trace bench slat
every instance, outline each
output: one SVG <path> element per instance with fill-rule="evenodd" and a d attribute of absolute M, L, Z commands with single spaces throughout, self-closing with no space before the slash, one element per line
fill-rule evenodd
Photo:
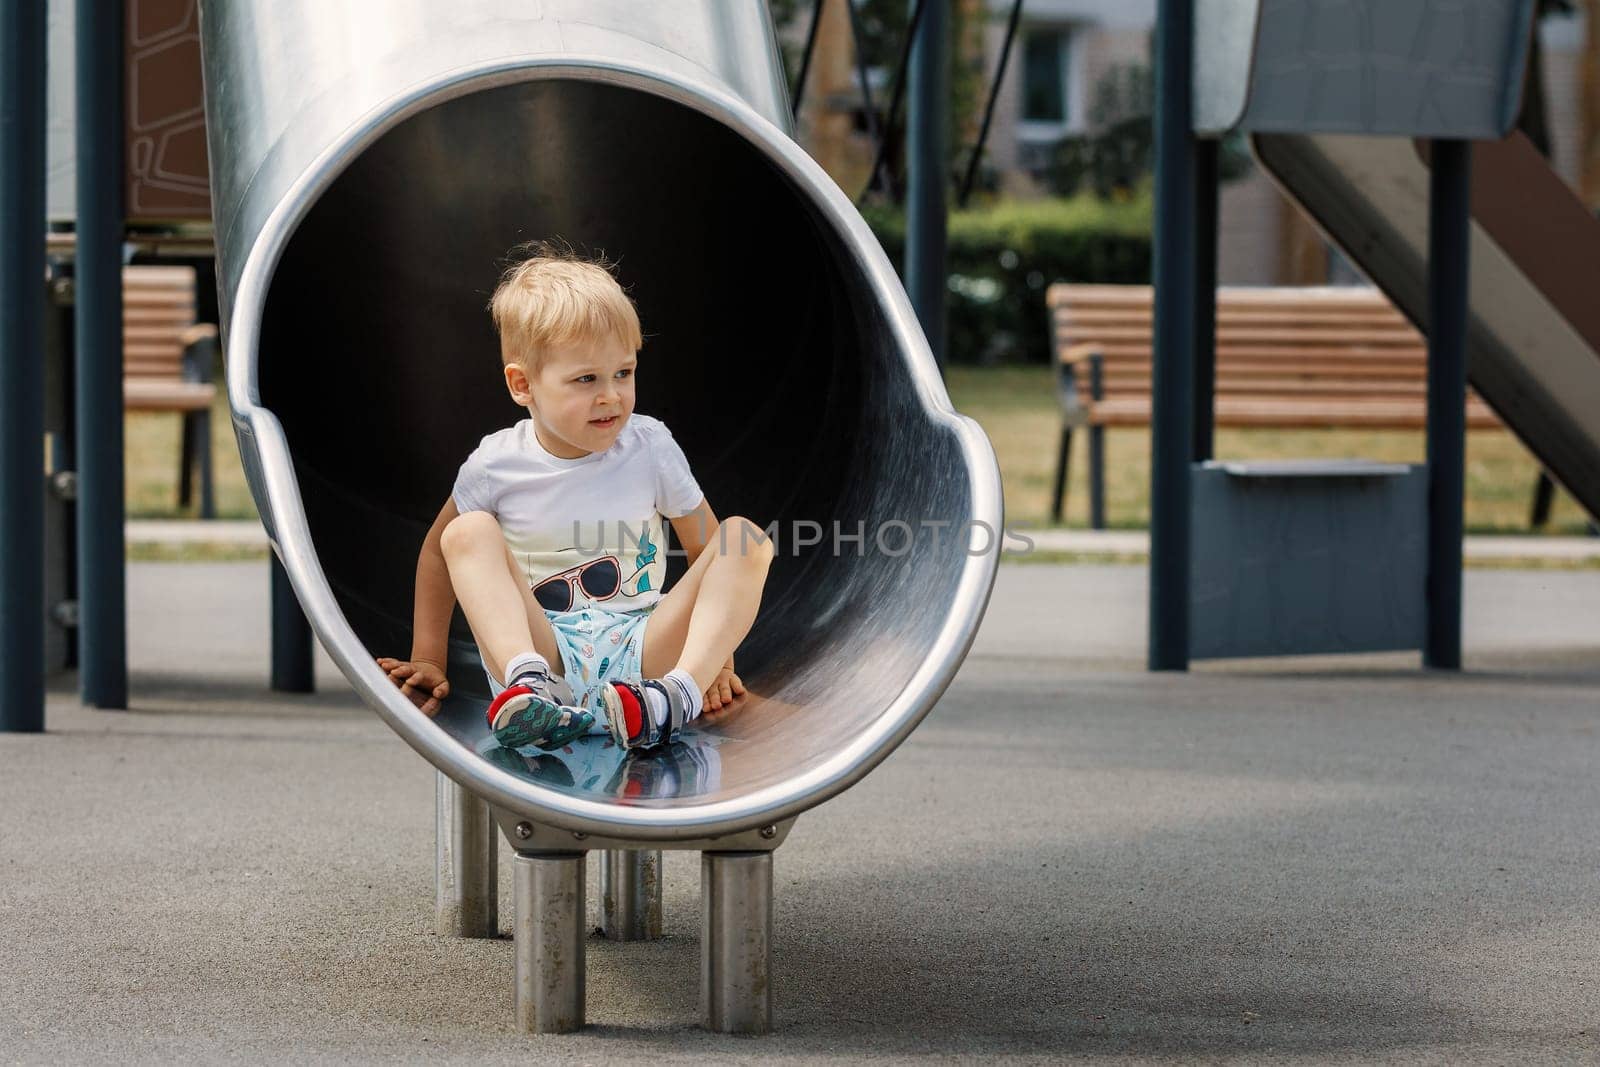
<path fill-rule="evenodd" d="M 1304 346 L 1323 345 L 1336 348 L 1425 348 L 1414 331 L 1400 328 L 1390 329 L 1289 329 L 1238 327 L 1219 327 L 1216 334 L 1218 348 L 1295 345 Z M 1085 325 L 1066 322 L 1059 332 L 1071 336 L 1073 343 L 1133 343 L 1148 346 L 1153 339 L 1148 324 L 1141 327 L 1118 325 Z"/>
<path fill-rule="evenodd" d="M 193 267 L 139 265 L 124 267 L 123 362 L 125 409 L 136 411 L 193 411 L 211 407 L 217 394 L 217 385 L 183 381 L 184 334 L 195 324 L 195 275 Z"/>
<path fill-rule="evenodd" d="M 1273 308 L 1261 310 L 1219 308 L 1217 314 L 1218 328 L 1262 326 L 1295 328 L 1351 325 L 1355 327 L 1388 329 L 1393 328 L 1414 329 L 1398 312 L 1329 309 L 1283 309 Z M 1083 325 L 1142 325 L 1148 330 L 1149 312 L 1143 309 L 1098 309 L 1073 306 L 1063 316 L 1064 320 Z"/>
<path fill-rule="evenodd" d="M 212 384 L 144 381 L 135 379 L 124 381 L 124 405 L 126 409 L 137 411 L 164 410 L 200 410 L 210 407 L 216 394 L 216 386 Z"/>
<path fill-rule="evenodd" d="M 1342 428 L 1396 429 L 1418 429 L 1426 426 L 1426 403 L 1377 400 L 1341 400 L 1333 402 L 1325 398 L 1219 396 L 1215 403 L 1216 425 L 1241 428 L 1250 427 L 1323 429 Z M 1096 405 L 1090 417 L 1093 424 L 1108 426 L 1148 426 L 1151 415 L 1150 397 L 1121 396 L 1109 398 Z M 1466 415 L 1471 428 L 1492 428 L 1501 423 L 1482 401 L 1468 401 Z"/>
<path fill-rule="evenodd" d="M 1289 379 L 1278 377 L 1232 378 L 1219 381 L 1218 388 L 1230 393 L 1305 395 L 1337 395 L 1385 397 L 1396 396 L 1423 396 L 1427 392 L 1425 383 L 1399 380 L 1379 381 L 1313 379 Z M 1149 392 L 1152 380 L 1146 375 L 1141 378 L 1107 379 L 1102 381 L 1110 393 L 1135 392 Z"/>
<path fill-rule="evenodd" d="M 1234 373 L 1244 377 L 1286 376 L 1345 378 L 1357 380 L 1363 378 L 1426 381 L 1426 364 L 1411 365 L 1375 360 L 1368 361 L 1352 355 L 1345 355 L 1338 359 L 1313 360 L 1275 358 L 1271 359 L 1226 361 L 1219 358 L 1217 371 L 1219 382 Z M 1107 378 L 1120 374 L 1138 374 L 1148 377 L 1152 366 L 1148 360 L 1108 360 L 1102 364 Z M 1073 365 L 1075 372 L 1086 379 L 1088 372 L 1086 360 Z"/>
<path fill-rule="evenodd" d="M 1363 308 L 1393 308 L 1378 290 L 1362 287 L 1246 287 L 1224 286 L 1218 288 L 1218 305 L 1233 308 L 1279 308 L 1297 306 L 1324 308 L 1342 307 Z M 1075 306 L 1151 306 L 1153 302 L 1151 287 L 1144 285 L 1056 283 L 1047 289 L 1047 301 L 1052 308 L 1069 303 Z"/>
<path fill-rule="evenodd" d="M 1215 408 L 1218 425 L 1325 428 L 1331 427 L 1416 428 L 1426 424 L 1427 341 L 1378 291 L 1360 288 L 1222 288 L 1217 293 Z M 1069 366 L 1095 425 L 1143 425 L 1149 423 L 1153 297 L 1149 286 L 1056 284 L 1047 291 L 1059 359 L 1092 348 L 1100 353 L 1105 400 L 1089 402 L 1089 360 L 1076 357 Z M 1473 393 L 1467 403 L 1468 424 L 1475 427 L 1499 425 L 1492 411 Z"/>

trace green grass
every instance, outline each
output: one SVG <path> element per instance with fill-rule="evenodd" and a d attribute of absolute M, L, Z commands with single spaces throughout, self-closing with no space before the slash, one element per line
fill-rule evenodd
<path fill-rule="evenodd" d="M 177 503 L 178 467 L 180 452 L 181 416 L 174 413 L 138 412 L 125 414 L 125 504 L 129 518 L 165 518 L 198 516 L 198 492 L 189 508 L 180 510 Z M 258 516 L 245 481 L 233 432 L 225 393 L 220 385 L 212 410 L 212 447 L 217 517 L 229 519 L 253 519 Z"/>
<path fill-rule="evenodd" d="M 1008 522 L 1046 525 L 1059 428 L 1058 411 L 1048 367 L 953 367 L 946 381 L 955 406 L 981 423 L 999 456 Z M 1537 462 L 1507 430 L 1482 430 L 1468 434 L 1466 524 L 1471 533 L 1526 533 Z M 1217 456 L 1239 459 L 1357 457 L 1384 461 L 1421 462 L 1425 450 L 1422 432 L 1220 430 L 1217 436 Z M 126 503 L 130 518 L 165 518 L 196 514 L 195 506 L 181 513 L 176 504 L 180 419 L 176 414 L 132 413 L 126 415 Z M 1142 528 L 1148 523 L 1149 439 L 1148 429 L 1113 429 L 1106 434 L 1107 518 L 1112 527 Z M 223 518 L 256 518 L 256 512 L 243 476 L 224 398 L 220 392 L 213 410 L 213 444 L 218 514 Z M 1068 486 L 1067 526 L 1087 526 L 1087 438 L 1076 434 Z M 1587 526 L 1583 511 L 1566 493 L 1557 492 L 1549 533 L 1582 534 Z"/>
<path fill-rule="evenodd" d="M 227 562 L 265 560 L 271 557 L 271 548 L 261 545 L 246 545 L 217 542 L 180 542 L 176 543 L 135 541 L 128 544 L 126 559 L 136 562 Z"/>
<path fill-rule="evenodd" d="M 1146 553 L 1108 552 L 1041 549 L 1026 553 L 1008 554 L 1001 559 L 1004 564 L 1143 565 L 1149 561 Z M 1600 557 L 1575 559 L 1529 556 L 1525 557 L 1467 557 L 1463 565 L 1470 570 L 1504 570 L 1577 571 L 1600 570 Z"/>
<path fill-rule="evenodd" d="M 1000 464 L 1008 522 L 1047 525 L 1052 480 L 1059 437 L 1059 414 L 1049 367 L 952 367 L 946 382 L 955 407 L 980 423 L 995 447 Z M 1507 430 L 1481 430 L 1468 433 L 1465 519 L 1469 533 L 1528 533 L 1528 518 L 1538 465 L 1532 456 Z M 1309 458 L 1359 458 L 1395 462 L 1423 462 L 1425 445 L 1422 431 L 1305 430 L 1219 430 L 1216 439 L 1216 456 L 1227 459 Z M 1150 441 L 1148 428 L 1108 429 L 1105 466 L 1107 522 L 1110 527 L 1142 528 L 1148 524 Z M 1087 434 L 1075 433 L 1069 473 L 1066 526 L 1087 526 Z M 1584 512 L 1566 493 L 1557 492 L 1548 533 L 1581 534 L 1587 529 Z"/>

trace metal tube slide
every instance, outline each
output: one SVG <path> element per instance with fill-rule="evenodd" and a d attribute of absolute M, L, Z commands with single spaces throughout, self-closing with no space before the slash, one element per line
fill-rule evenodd
<path fill-rule="evenodd" d="M 892 267 L 849 200 L 793 140 L 773 29 L 762 0 L 460 2 L 444 7 L 426 0 L 288 0 L 273 4 L 203 3 L 203 59 L 230 406 L 247 476 L 272 544 L 317 635 L 367 704 L 441 772 L 512 818 L 611 841 L 684 844 L 775 825 L 851 786 L 900 743 L 943 693 L 969 647 L 993 584 L 1002 520 L 999 470 L 977 425 L 953 411 L 923 334 Z M 391 684 L 372 658 L 409 650 L 415 557 L 459 466 L 481 436 L 522 417 L 506 396 L 486 301 L 507 248 L 526 239 L 555 236 L 614 257 L 645 325 L 636 410 L 663 418 L 684 448 L 715 511 L 777 524 L 778 548 L 757 622 L 737 655 L 749 693 L 737 713 L 660 754 L 627 760 L 599 745 L 532 759 L 496 747 L 483 722 L 484 678 L 470 635 L 458 616 L 448 668 L 454 696 L 436 720 L 421 715 Z"/>

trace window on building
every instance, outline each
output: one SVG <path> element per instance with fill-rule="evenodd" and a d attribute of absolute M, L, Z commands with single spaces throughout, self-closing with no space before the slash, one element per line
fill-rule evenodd
<path fill-rule="evenodd" d="M 1022 121 L 1065 125 L 1069 117 L 1070 31 L 1065 29 L 1037 29 L 1029 32 L 1024 42 L 1022 81 Z"/>

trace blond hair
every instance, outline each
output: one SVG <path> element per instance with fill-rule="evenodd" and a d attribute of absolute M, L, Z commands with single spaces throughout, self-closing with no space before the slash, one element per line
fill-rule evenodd
<path fill-rule="evenodd" d="M 529 374 L 537 371 L 551 346 L 614 339 L 635 353 L 643 346 L 641 328 L 636 308 L 611 272 L 615 267 L 601 256 L 586 260 L 566 244 L 538 240 L 513 249 L 499 283 L 488 305 L 500 337 L 503 364 L 520 363 Z"/>

